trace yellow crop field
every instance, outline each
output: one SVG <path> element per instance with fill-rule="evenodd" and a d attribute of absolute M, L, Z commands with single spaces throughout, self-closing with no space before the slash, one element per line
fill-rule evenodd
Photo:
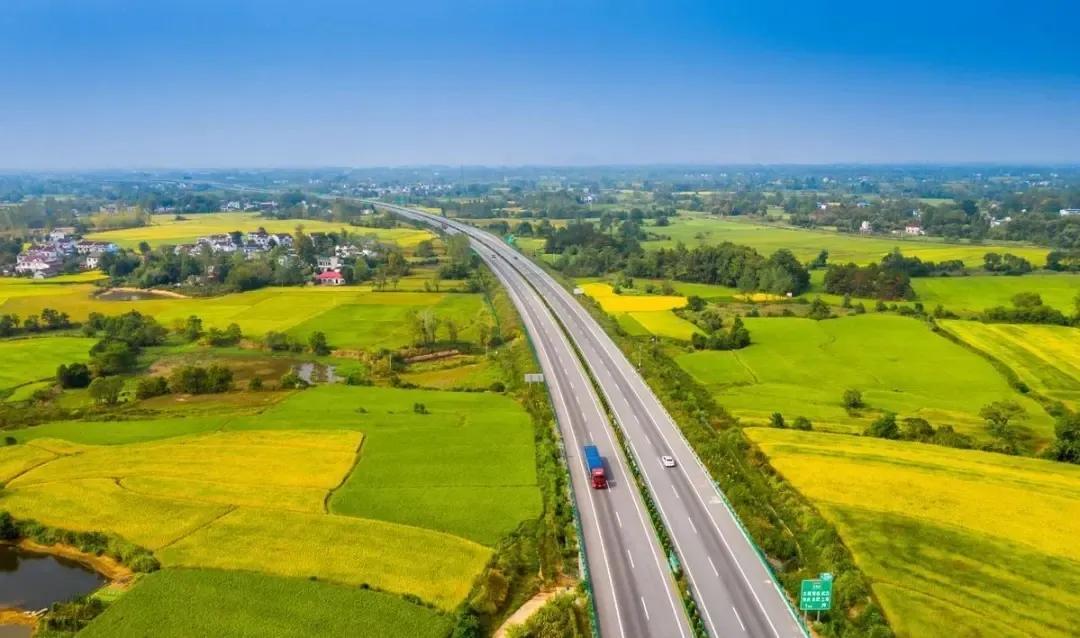
<path fill-rule="evenodd" d="M 668 309 L 661 311 L 643 311 L 626 313 L 636 322 L 650 333 L 659 336 L 688 341 L 694 333 L 700 331 L 694 324 L 676 315 Z"/>
<path fill-rule="evenodd" d="M 165 566 L 208 567 L 249 570 L 299 577 L 311 576 L 352 585 L 365 583 L 397 593 L 413 593 L 449 611 L 465 597 L 473 579 L 490 557 L 491 550 L 460 537 L 416 527 L 326 513 L 326 503 L 332 491 L 343 483 L 355 464 L 362 435 L 354 430 L 242 430 L 213 432 L 119 445 L 82 445 L 54 439 L 38 439 L 26 444 L 0 448 L 0 475 L 6 483 L 0 493 L 0 510 L 67 529 L 111 532 L 154 550 Z"/>
<path fill-rule="evenodd" d="M 863 571 L 873 580 L 873 588 L 898 636 L 939 635 L 943 626 L 954 636 L 1070 636 L 1080 621 L 1080 549 L 1074 541 L 1080 534 L 1080 467 L 1034 459 L 853 436 L 750 427 L 746 434 L 764 451 L 773 467 L 833 521 Z"/>
<path fill-rule="evenodd" d="M 616 294 L 610 284 L 595 282 L 580 285 L 585 294 L 597 301 L 606 313 L 654 311 L 669 310 L 686 306 L 686 298 L 681 296 L 643 295 L 624 295 Z"/>
<path fill-rule="evenodd" d="M 149 226 L 91 233 L 85 237 L 92 240 L 112 242 L 122 247 L 132 248 L 145 241 L 152 245 L 190 243 L 202 236 L 228 233 L 234 231 L 248 232 L 262 228 L 271 233 L 293 233 L 299 225 L 303 225 L 305 233 L 322 232 L 340 232 L 344 229 L 354 236 L 375 236 L 379 241 L 396 243 L 407 249 L 426 239 L 435 237 L 430 231 L 407 228 L 388 229 L 359 227 L 344 223 L 299 219 L 273 219 L 260 217 L 257 213 L 188 214 L 187 219 L 178 221 L 172 216 L 155 216 Z"/>
<path fill-rule="evenodd" d="M 305 577 L 311 576 L 352 585 L 368 584 L 390 591 L 415 594 L 449 611 L 468 594 L 473 574 L 478 574 L 492 553 L 490 549 L 458 537 L 404 525 L 344 516 L 247 509 L 242 508 L 231 512 L 216 521 L 160 551 L 158 555 L 165 565 L 262 571 L 286 576 Z M 290 557 L 283 561 L 272 557 Z"/>
<path fill-rule="evenodd" d="M 1014 371 L 1022 381 L 1035 390 L 1053 399 L 1059 400 L 1073 408 L 1080 406 L 1080 329 L 1061 326 L 1017 324 L 987 324 L 971 321 L 942 321 L 941 325 L 966 342 L 998 359 Z"/>

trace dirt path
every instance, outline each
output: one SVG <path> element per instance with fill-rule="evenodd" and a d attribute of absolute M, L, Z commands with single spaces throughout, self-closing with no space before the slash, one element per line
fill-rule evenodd
<path fill-rule="evenodd" d="M 527 601 L 518 609 L 498 628 L 494 634 L 494 638 L 505 638 L 510 627 L 516 625 L 522 624 L 549 600 L 558 595 L 571 590 L 571 587 L 560 587 L 549 591 L 542 591 Z"/>

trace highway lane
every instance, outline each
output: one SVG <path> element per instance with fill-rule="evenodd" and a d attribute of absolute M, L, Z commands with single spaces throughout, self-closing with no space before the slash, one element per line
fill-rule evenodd
<path fill-rule="evenodd" d="M 665 409 L 624 355 L 578 302 L 543 270 L 489 234 L 469 226 L 413 210 L 389 206 L 400 213 L 406 211 L 428 222 L 468 233 L 472 239 L 503 257 L 542 296 L 575 342 L 623 430 L 674 541 L 711 635 L 720 636 L 761 636 L 792 637 L 805 635 L 783 594 L 721 498 L 717 488 Z M 675 469 L 661 468 L 658 458 L 666 453 L 674 457 L 679 465 Z"/>
<path fill-rule="evenodd" d="M 503 259 L 481 244 L 474 242 L 474 248 L 506 287 L 527 328 L 545 376 L 565 444 L 574 495 L 582 522 L 585 549 L 602 636 L 633 637 L 643 636 L 689 638 L 692 634 L 662 550 L 608 423 L 607 418 L 582 366 L 565 334 L 537 295 Z M 595 444 L 607 461 L 611 484 L 606 491 L 591 488 L 581 449 L 584 444 Z"/>

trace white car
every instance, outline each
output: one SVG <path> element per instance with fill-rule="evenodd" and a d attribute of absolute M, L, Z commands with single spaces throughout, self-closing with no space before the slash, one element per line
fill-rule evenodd
<path fill-rule="evenodd" d="M 673 457 L 665 455 L 660 459 L 663 466 L 667 468 L 672 468 L 676 466 L 676 463 Z"/>

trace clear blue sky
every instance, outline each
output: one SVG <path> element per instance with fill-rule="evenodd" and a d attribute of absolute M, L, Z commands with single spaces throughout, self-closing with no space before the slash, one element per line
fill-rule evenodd
<path fill-rule="evenodd" d="M 7 169 L 69 168 L 455 164 L 950 162 L 1080 162 L 1080 4 L 1076 0 L 851 2 L 634 0 L 393 2 L 140 0 L 3 0 L 0 23 L 0 167 Z"/>

